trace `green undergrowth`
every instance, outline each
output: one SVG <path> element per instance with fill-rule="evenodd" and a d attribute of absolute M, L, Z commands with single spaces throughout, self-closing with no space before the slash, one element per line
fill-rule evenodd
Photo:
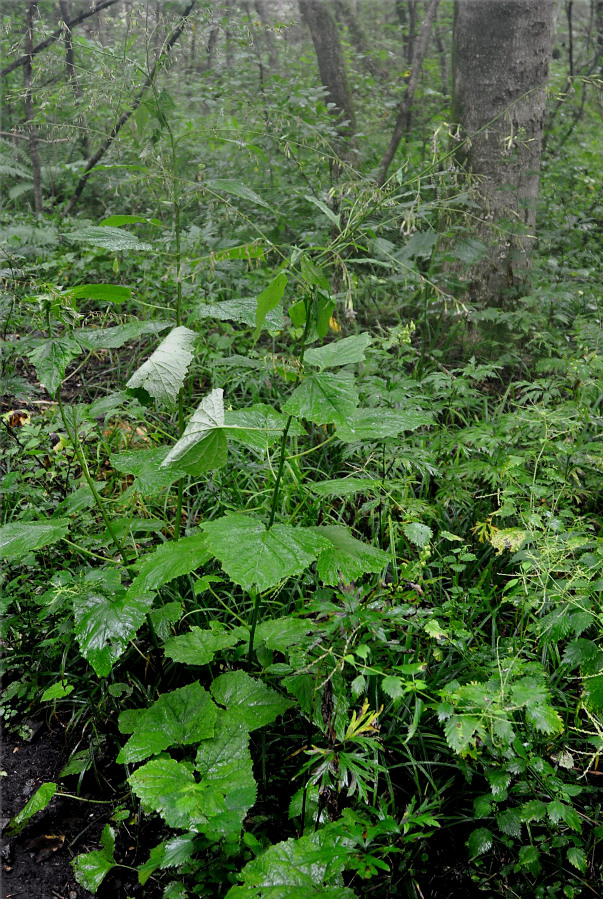
<path fill-rule="evenodd" d="M 156 98 L 155 112 L 173 177 L 169 183 L 171 224 L 150 214 L 39 223 L 26 219 L 4 223 L 3 379 L 11 403 L 2 420 L 4 724 L 26 735 L 27 721 L 41 709 L 68 731 L 74 752 L 58 783 L 44 784 L 10 825 L 15 832 L 58 794 L 103 793 L 102 759 L 119 767 L 117 807 L 98 848 L 73 860 L 76 878 L 91 893 L 123 863 L 115 847 L 120 827 L 134 832 L 140 815 L 155 817 L 164 836 L 131 876 L 166 896 L 286 897 L 427 896 L 459 870 L 465 894 L 573 897 L 592 890 L 600 875 L 600 802 L 597 786 L 603 700 L 601 495 L 601 309 L 592 285 L 597 264 L 590 227 L 569 235 L 555 223 L 553 199 L 529 293 L 505 310 L 469 310 L 456 300 L 438 230 L 443 172 L 436 163 L 420 178 L 402 168 L 379 197 L 367 181 L 345 181 L 337 198 L 288 198 L 313 218 L 295 246 L 266 236 L 264 197 L 235 179 L 207 181 L 212 205 L 243 222 L 237 233 L 197 225 L 184 214 L 193 189 L 180 174 L 177 142 Z M 469 266 L 486 248 L 467 240 L 456 244 L 457 259 Z"/>

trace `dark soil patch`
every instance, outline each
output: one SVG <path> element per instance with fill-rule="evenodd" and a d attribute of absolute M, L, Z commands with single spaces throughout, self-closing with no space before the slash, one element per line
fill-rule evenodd
<path fill-rule="evenodd" d="M 1 844 L 1 899 L 81 899 L 93 895 L 77 884 L 70 862 L 76 855 L 100 848 L 99 839 L 104 825 L 109 822 L 113 811 L 112 803 L 103 805 L 55 796 L 46 809 L 35 815 L 21 832 L 13 837 L 3 836 Z M 69 757 L 69 750 L 62 731 L 42 728 L 29 742 L 9 734 L 2 738 L 2 829 L 3 833 L 9 820 L 22 809 L 28 800 L 44 782 L 55 782 Z M 96 896 L 117 899 L 139 896 L 152 897 L 157 894 L 149 884 L 144 891 L 138 883 L 136 873 L 116 868 L 107 878 Z M 118 838 L 115 857 L 133 866 L 147 859 L 149 850 L 158 840 L 154 839 L 147 845 L 129 846 Z M 112 800 L 114 795 L 99 795 L 93 788 L 81 791 L 84 798 Z"/>

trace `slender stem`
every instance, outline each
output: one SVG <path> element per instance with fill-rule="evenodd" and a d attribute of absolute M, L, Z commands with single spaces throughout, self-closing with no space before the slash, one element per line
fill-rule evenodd
<path fill-rule="evenodd" d="M 98 492 L 94 481 L 91 476 L 84 453 L 83 453 L 77 432 L 77 426 L 72 431 L 68 423 L 60 393 L 60 384 L 56 392 L 56 398 L 61 418 L 66 431 L 72 444 L 85 478 L 92 493 L 96 504 L 100 512 L 108 532 L 118 552 L 126 565 L 128 557 L 125 548 L 116 536 L 111 521 L 104 504 Z"/>
<path fill-rule="evenodd" d="M 279 464 L 276 480 L 273 493 L 270 517 L 268 525 L 269 530 L 273 525 L 277 507 L 284 464 L 287 439 L 293 416 L 289 414 L 283 433 L 281 440 Z M 296 379 L 294 389 L 298 386 L 301 379 L 303 362 L 308 334 L 311 320 L 311 314 L 314 302 L 314 292 L 306 302 L 306 318 L 299 358 L 299 365 Z"/>
<path fill-rule="evenodd" d="M 277 508 L 284 465 L 288 433 L 294 416 L 289 415 L 282 435 L 280 449 L 279 464 L 272 497 L 271 510 L 268 525 L 268 530 L 273 526 Z M 311 322 L 311 315 L 314 303 L 314 291 L 306 301 L 306 318 L 299 358 L 299 366 L 294 388 L 298 386 L 301 378 L 304 355 Z M 261 603 L 261 594 L 255 594 L 248 652 L 248 664 L 251 664 L 255 634 Z"/>
<path fill-rule="evenodd" d="M 177 163 L 176 143 L 171 126 L 166 120 L 165 124 L 169 136 L 171 152 L 172 181 L 176 250 L 175 254 L 176 270 L 176 325 L 180 327 L 182 318 L 182 265 L 181 242 L 181 202 Z M 184 476 L 177 481 L 177 494 L 176 515 L 174 529 L 174 539 L 179 539 L 181 531 L 182 522 L 184 487 Z M 184 431 L 184 404 L 183 391 L 181 390 L 178 396 L 178 436 L 181 437 Z"/>

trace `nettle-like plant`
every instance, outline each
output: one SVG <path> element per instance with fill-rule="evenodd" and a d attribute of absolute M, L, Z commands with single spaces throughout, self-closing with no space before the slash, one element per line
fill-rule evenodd
<path fill-rule="evenodd" d="M 329 444 L 339 445 L 362 460 L 367 447 L 431 424 L 431 415 L 416 407 L 361 406 L 356 374 L 374 340 L 365 332 L 317 344 L 327 336 L 335 307 L 325 275 L 309 257 L 298 254 L 297 267 L 279 270 L 253 304 L 255 340 L 278 312 L 292 279 L 297 281 L 299 298 L 287 309 L 300 343 L 297 352 L 284 361 L 283 373 L 293 384 L 281 409 L 260 402 L 239 410 L 225 405 L 223 388 L 211 389 L 188 418 L 179 414 L 179 435 L 173 444 L 113 454 L 113 470 L 135 478 L 127 492 L 133 503 L 177 486 L 171 526 L 175 536 L 141 557 L 124 533 L 136 533 L 136 517 L 132 511 L 125 532 L 112 517 L 88 464 L 86 442 L 98 420 L 128 406 L 132 415 L 144 405 L 183 410 L 183 394 L 199 335 L 178 323 L 126 383 L 124 391 L 89 405 L 65 406 L 60 393 L 67 366 L 83 352 L 118 347 L 137 336 L 167 329 L 169 324 L 132 322 L 106 329 L 77 328 L 77 300 L 82 296 L 112 301 L 127 299 L 129 289 L 96 284 L 49 292 L 36 297 L 49 334 L 28 351 L 40 381 L 55 398 L 66 436 L 80 465 L 87 492 L 102 517 L 114 553 L 104 566 L 90 568 L 69 584 L 75 633 L 81 652 L 98 677 L 106 679 L 142 626 L 147 625 L 166 659 L 182 667 L 186 685 L 160 695 L 148 708 L 123 711 L 118 724 L 126 739 L 117 760 L 126 766 L 129 786 L 147 811 L 157 812 L 176 834 L 155 848 L 138 876 L 144 884 L 156 869 L 194 866 L 193 856 L 211 846 L 238 846 L 246 817 L 256 801 L 258 789 L 249 748 L 250 735 L 295 708 L 326 733 L 325 747 L 311 749 L 307 769 L 319 832 L 272 847 L 242 870 L 243 886 L 233 886 L 230 897 L 259 895 L 264 884 L 281 884 L 287 895 L 353 896 L 340 882 L 341 871 L 348 866 L 370 877 L 385 865 L 382 846 L 373 857 L 365 834 L 370 821 L 359 823 L 348 810 L 347 825 L 335 821 L 340 813 L 337 797 L 343 791 L 366 800 L 378 777 L 378 710 L 366 702 L 358 716 L 351 708 L 339 677 L 346 660 L 368 673 L 365 650 L 354 656 L 359 625 L 348 631 L 275 611 L 285 582 L 296 577 L 306 590 L 319 587 L 334 595 L 345 585 L 386 570 L 392 554 L 356 538 L 344 524 L 301 525 L 282 511 L 282 487 L 287 477 L 302 494 L 304 474 L 298 461 Z M 187 489 L 228 465 L 228 444 L 237 444 L 263 467 L 269 488 L 266 505 L 207 518 L 180 537 L 180 522 L 186 521 Z M 184 613 L 180 602 L 157 603 L 163 586 L 192 573 L 206 588 L 217 563 L 250 614 L 228 613 L 205 628 L 195 626 L 174 637 L 168 634 Z M 45 520 L 12 522 L 3 528 L 5 556 L 16 558 L 65 538 L 74 520 L 61 515 Z M 80 884 L 95 891 L 114 864 L 114 832 L 106 827 L 101 850 L 76 858 L 75 869 Z M 78 236 L 99 246 L 140 248 L 140 242 L 121 227 L 141 219 L 124 215 Z M 408 816 L 404 831 L 387 816 L 374 837 L 433 826 L 437 822 L 421 808 Z M 19 817 L 19 826 L 55 794 L 46 784 Z M 378 671 L 386 695 L 401 695 L 401 678 Z M 249 301 L 231 302 L 230 318 L 249 322 Z M 193 671 L 206 671 L 216 659 L 225 670 L 215 678 L 191 679 Z M 67 678 L 49 698 L 57 699 L 71 692 Z M 302 831 L 311 804 L 303 794 Z M 271 663 L 274 652 L 285 655 L 286 663 Z"/>

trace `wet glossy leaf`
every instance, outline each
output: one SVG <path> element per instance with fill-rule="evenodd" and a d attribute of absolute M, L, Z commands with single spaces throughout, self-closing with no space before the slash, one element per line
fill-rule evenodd
<path fill-rule="evenodd" d="M 337 431 L 337 437 L 344 442 L 383 440 L 392 437 L 396 437 L 405 431 L 411 431 L 421 427 L 428 426 L 432 421 L 432 416 L 424 412 L 402 411 L 387 409 L 357 409 L 349 416 L 348 420 L 338 426 Z"/>
<path fill-rule="evenodd" d="M 186 664 L 200 666 L 208 664 L 212 661 L 216 653 L 225 649 L 233 647 L 243 640 L 248 640 L 249 636 L 248 630 L 242 626 L 227 630 L 221 626 L 211 629 L 204 630 L 198 627 L 193 627 L 188 633 L 171 638 L 164 646 L 165 655 L 174 661 Z"/>
<path fill-rule="evenodd" d="M 110 595 L 99 586 L 87 585 L 73 598 L 73 605 L 75 624 L 75 633 L 82 653 L 99 677 L 108 676 L 113 664 L 121 655 L 144 621 L 153 601 L 152 595 L 142 595 L 132 596 L 123 591 Z"/>
<path fill-rule="evenodd" d="M 152 755 L 156 755 L 173 745 L 188 745 L 212 736 L 217 713 L 216 708 L 207 691 L 196 682 L 162 695 L 137 717 L 132 735 L 119 754 L 118 759 L 119 763 L 130 763 L 143 760 Z"/>
<path fill-rule="evenodd" d="M 23 809 L 14 816 L 9 823 L 7 829 L 10 834 L 15 834 L 19 832 L 28 820 L 40 811 L 47 807 L 54 796 L 58 788 L 57 784 L 52 782 L 47 782 L 42 784 L 26 804 Z"/>
<path fill-rule="evenodd" d="M 367 332 L 337 340 L 317 348 L 309 348 L 304 355 L 304 363 L 319 367 L 320 370 L 361 362 L 365 360 L 365 351 L 373 340 Z"/>
<path fill-rule="evenodd" d="M 176 541 L 164 543 L 151 553 L 146 556 L 135 579 L 128 590 L 128 598 L 134 598 L 147 595 L 175 578 L 192 572 L 207 562 L 211 555 L 207 543 L 207 539 L 204 534 L 195 534 Z"/>
<path fill-rule="evenodd" d="M 186 762 L 178 762 L 170 758 L 163 757 L 149 762 L 137 769 L 128 779 L 133 791 L 146 808 L 160 813 L 170 827 L 198 832 L 200 825 L 207 823 L 209 815 L 223 809 L 212 809 L 209 803 L 204 802 L 206 791 L 195 781 L 193 765 Z"/>
<path fill-rule="evenodd" d="M 231 671 L 221 675 L 212 682 L 210 690 L 215 700 L 226 708 L 229 713 L 230 720 L 241 723 L 247 730 L 251 731 L 270 723 L 287 710 L 291 706 L 291 702 L 283 697 L 260 681 L 253 678 L 242 671 Z"/>
<path fill-rule="evenodd" d="M 283 407 L 284 411 L 320 425 L 331 423 L 343 424 L 353 414 L 358 402 L 358 395 L 352 373 L 343 372 L 309 374 L 294 391 Z"/>
<path fill-rule="evenodd" d="M 199 747 L 196 759 L 196 767 L 207 789 L 218 795 L 218 804 L 224 803 L 224 810 L 213 816 L 202 831 L 214 841 L 226 835 L 239 833 L 246 815 L 255 802 L 257 795 L 257 786 L 253 774 L 253 765 L 249 749 L 249 735 L 247 727 L 229 712 L 220 712 L 217 719 L 213 738 L 203 741 Z"/>
<path fill-rule="evenodd" d="M 353 537 L 345 526 L 330 525 L 313 529 L 319 534 L 330 542 L 331 546 L 325 549 L 319 556 L 317 562 L 317 573 L 324 584 L 335 586 L 341 582 L 350 583 L 366 573 L 381 571 L 390 561 L 389 555 L 380 549 L 364 543 Z"/>
<path fill-rule="evenodd" d="M 238 512 L 203 524 L 203 529 L 207 535 L 209 548 L 218 559 L 232 580 L 247 590 L 255 588 L 260 591 L 269 589 L 288 577 L 302 572 L 310 565 L 321 551 L 329 548 L 330 543 L 311 529 L 297 528 L 287 525 L 275 525 L 268 531 L 260 521 Z"/>
<path fill-rule="evenodd" d="M 467 841 L 467 844 L 469 851 L 471 857 L 475 857 L 489 851 L 493 844 L 493 836 L 490 830 L 486 828 L 478 828 L 471 833 Z"/>
<path fill-rule="evenodd" d="M 240 874 L 245 885 L 233 887 L 226 895 L 226 899 L 259 899 L 267 896 L 276 899 L 305 899 L 317 895 L 325 899 L 356 899 L 355 891 L 336 884 L 338 876 L 345 866 L 346 858 L 352 851 L 342 837 L 335 835 L 326 827 L 317 832 L 297 839 L 291 839 L 271 846 L 256 858 L 246 864 Z"/>
<path fill-rule="evenodd" d="M 0 528 L 0 558 L 8 560 L 14 559 L 53 543 L 63 538 L 68 533 L 69 523 L 68 519 L 56 519 L 48 522 L 37 521 L 33 522 L 12 522 Z"/>
<path fill-rule="evenodd" d="M 102 849 L 77 856 L 72 863 L 76 881 L 85 889 L 93 893 L 97 891 L 108 872 L 116 865 L 114 857 L 115 836 L 112 828 L 106 824 L 101 837 Z"/>

